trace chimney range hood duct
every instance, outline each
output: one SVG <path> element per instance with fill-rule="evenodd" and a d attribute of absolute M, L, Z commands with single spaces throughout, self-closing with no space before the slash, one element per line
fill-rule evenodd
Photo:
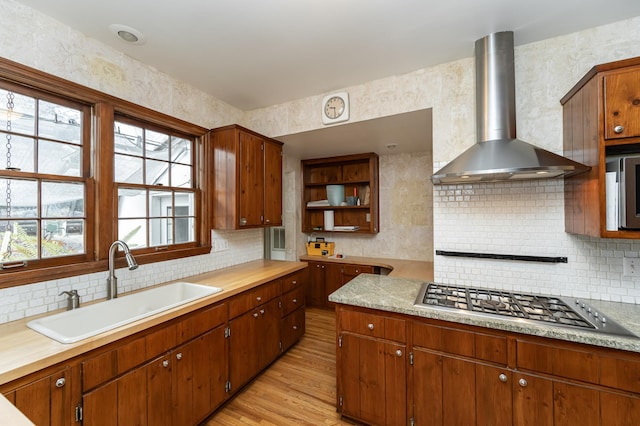
<path fill-rule="evenodd" d="M 433 175 L 431 179 L 434 184 L 453 184 L 565 177 L 588 171 L 590 167 L 517 139 L 516 137 L 515 102 L 515 83 L 513 41 L 513 32 L 509 31 L 491 34 L 475 42 L 476 83 L 476 121 L 478 142 Z"/>

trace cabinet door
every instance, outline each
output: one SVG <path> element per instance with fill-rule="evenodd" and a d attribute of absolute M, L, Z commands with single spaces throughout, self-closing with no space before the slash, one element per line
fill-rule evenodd
<path fill-rule="evenodd" d="M 480 426 L 507 425 L 512 423 L 513 414 L 512 393 L 512 373 L 508 369 L 479 364 L 475 364 L 475 385 L 476 425 Z"/>
<path fill-rule="evenodd" d="M 282 352 L 286 351 L 305 334 L 305 308 L 301 307 L 281 319 L 281 332 Z"/>
<path fill-rule="evenodd" d="M 264 198 L 263 144 L 263 140 L 260 138 L 251 134 L 239 131 L 239 147 L 240 151 L 239 160 L 239 188 L 238 201 L 239 205 L 238 226 L 243 227 L 262 226 Z"/>
<path fill-rule="evenodd" d="M 308 306 L 315 307 L 324 307 L 325 303 L 324 301 L 325 289 L 325 263 L 319 262 L 314 262 L 310 261 L 308 268 L 308 279 L 309 281 L 306 290 L 306 302 Z"/>
<path fill-rule="evenodd" d="M 343 280 L 342 276 L 343 272 L 343 266 L 338 263 L 325 263 L 325 270 L 324 268 L 325 276 L 325 294 L 323 295 L 322 306 L 333 309 L 335 307 L 335 303 L 328 301 L 328 296 L 342 286 Z"/>
<path fill-rule="evenodd" d="M 614 393 L 603 390 L 600 394 L 600 401 L 602 424 L 609 426 L 617 426 L 636 425 L 640 424 L 640 398 L 637 396 L 632 396 L 628 394 L 624 394 Z"/>
<path fill-rule="evenodd" d="M 257 367 L 257 371 L 261 370 L 273 361 L 280 353 L 280 329 L 281 311 L 278 298 L 258 308 L 257 311 L 260 316 L 257 323 L 258 327 L 255 334 L 255 341 L 253 345 L 254 354 L 258 356 Z"/>
<path fill-rule="evenodd" d="M 145 366 L 147 391 L 146 402 L 146 407 L 148 414 L 148 425 L 171 425 L 173 412 L 172 399 L 172 378 L 173 360 L 169 354 L 156 359 Z M 119 409 L 122 410 L 122 405 Z"/>
<path fill-rule="evenodd" d="M 147 422 L 147 383 L 146 368 L 141 367 L 84 395 L 83 396 L 83 426 L 143 425 L 152 424 Z"/>
<path fill-rule="evenodd" d="M 512 384 L 513 400 L 513 423 L 519 425 L 544 426 L 553 424 L 553 384 L 551 380 L 535 376 L 518 373 L 513 375 L 514 379 Z"/>
<path fill-rule="evenodd" d="M 340 410 L 343 415 L 354 418 L 369 424 L 388 425 L 406 425 L 406 384 L 405 349 L 404 345 L 346 333 L 341 335 L 341 345 L 339 349 L 340 361 L 338 365 Z"/>
<path fill-rule="evenodd" d="M 269 226 L 282 226 L 282 145 L 265 139 L 264 147 L 264 225 Z"/>
<path fill-rule="evenodd" d="M 70 369 L 66 368 L 56 373 L 38 380 L 16 389 L 7 394 L 9 398 L 20 411 L 36 425 L 49 425 L 54 426 L 71 424 L 72 420 L 71 411 L 71 394 L 70 390 L 71 386 L 68 382 L 70 379 Z"/>
<path fill-rule="evenodd" d="M 413 382 L 413 417 L 416 425 L 443 425 L 443 404 L 442 373 L 442 356 L 414 347 L 413 350 L 413 364 L 412 368 Z"/>
<path fill-rule="evenodd" d="M 628 72 L 624 72 L 606 75 L 604 79 L 605 103 L 605 135 L 606 139 L 614 139 L 640 136 L 640 69 L 635 69 Z"/>

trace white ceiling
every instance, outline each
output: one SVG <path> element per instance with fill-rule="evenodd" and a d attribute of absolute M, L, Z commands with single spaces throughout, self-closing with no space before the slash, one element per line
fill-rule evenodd
<path fill-rule="evenodd" d="M 449 61 L 472 56 L 474 41 L 495 31 L 514 30 L 516 46 L 640 15 L 640 0 L 298 0 L 20 0 L 26 4 L 126 54 L 190 84 L 242 110 L 249 110 L 334 91 L 380 78 L 402 74 Z M 139 30 L 144 35 L 145 44 L 131 45 L 116 38 L 108 28 L 110 24 L 122 24 Z"/>

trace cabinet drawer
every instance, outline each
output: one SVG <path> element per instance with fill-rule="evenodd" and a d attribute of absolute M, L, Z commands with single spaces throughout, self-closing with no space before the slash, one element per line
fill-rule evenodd
<path fill-rule="evenodd" d="M 285 351 L 303 336 L 305 331 L 305 308 L 299 308 L 281 319 L 281 331 L 282 351 Z"/>
<path fill-rule="evenodd" d="M 305 304 L 305 291 L 304 287 L 299 287 L 292 291 L 285 293 L 282 297 L 282 316 L 285 316 L 297 309 Z"/>
<path fill-rule="evenodd" d="M 517 340 L 517 360 L 516 364 L 519 369 L 524 369 L 536 372 L 551 374 L 556 376 L 579 380 L 591 383 L 598 383 L 598 357 L 595 353 L 565 348 L 553 347 L 521 340 Z"/>
<path fill-rule="evenodd" d="M 282 292 L 285 293 L 291 290 L 303 285 L 306 281 L 307 268 L 302 270 L 286 276 L 282 280 Z"/>
<path fill-rule="evenodd" d="M 342 331 L 348 331 L 359 334 L 373 337 L 377 337 L 402 342 L 406 342 L 406 327 L 405 320 L 386 317 L 368 313 L 340 310 L 340 324 Z"/>
<path fill-rule="evenodd" d="M 226 305 L 222 303 L 220 304 L 192 314 L 178 324 L 178 344 L 185 342 L 197 336 L 215 328 L 225 323 L 227 315 Z"/>
<path fill-rule="evenodd" d="M 640 360 L 631 360 L 619 358 L 614 358 L 606 356 L 600 356 L 600 384 L 618 389 L 640 393 Z"/>
<path fill-rule="evenodd" d="M 427 324 L 414 323 L 413 330 L 413 345 L 457 355 L 465 356 L 505 365 L 507 364 L 507 341 L 506 337 L 450 328 L 435 326 Z"/>
<path fill-rule="evenodd" d="M 255 288 L 242 293 L 232 298 L 229 302 L 229 318 L 234 318 L 256 307 L 269 301 L 277 296 L 279 292 L 280 280 L 275 280 Z"/>
<path fill-rule="evenodd" d="M 347 275 L 355 276 L 362 273 L 368 273 L 373 274 L 374 272 L 374 268 L 373 266 L 365 265 L 359 265 L 345 264 L 347 265 L 343 265 L 343 273 Z"/>

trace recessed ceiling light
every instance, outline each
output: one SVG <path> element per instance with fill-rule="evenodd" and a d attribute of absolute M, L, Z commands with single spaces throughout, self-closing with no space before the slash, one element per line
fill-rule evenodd
<path fill-rule="evenodd" d="M 128 26 L 120 24 L 109 24 L 109 30 L 117 37 L 123 41 L 129 44 L 141 45 L 145 43 L 145 39 L 143 35 L 140 31 Z"/>

